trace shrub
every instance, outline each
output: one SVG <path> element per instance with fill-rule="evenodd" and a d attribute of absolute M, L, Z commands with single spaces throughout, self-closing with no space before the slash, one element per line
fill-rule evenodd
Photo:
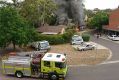
<path fill-rule="evenodd" d="M 69 42 L 71 38 L 75 31 L 71 29 L 67 30 L 64 34 L 50 35 L 39 34 L 37 42 L 38 41 L 46 40 L 49 41 L 50 44 L 63 44 Z"/>
<path fill-rule="evenodd" d="M 48 42 L 51 44 L 61 44 L 65 43 L 65 41 L 62 37 L 61 35 L 47 35 L 39 34 L 39 39 L 37 40 L 41 40 L 39 41 L 44 40 L 50 41 Z"/>
<path fill-rule="evenodd" d="M 65 41 L 66 42 L 70 42 L 72 36 L 73 36 L 75 32 L 76 31 L 72 29 L 68 29 L 62 36 Z"/>
<path fill-rule="evenodd" d="M 90 39 L 90 35 L 88 34 L 83 34 L 82 37 L 84 41 L 88 42 Z"/>

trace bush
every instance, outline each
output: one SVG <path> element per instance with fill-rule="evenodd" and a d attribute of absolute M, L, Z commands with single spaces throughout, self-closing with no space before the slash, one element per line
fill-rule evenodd
<path fill-rule="evenodd" d="M 39 41 L 44 40 L 50 41 L 48 42 L 51 44 L 61 44 L 65 43 L 65 41 L 62 37 L 61 35 L 47 35 L 39 34 L 39 40 L 38 38 Z"/>
<path fill-rule="evenodd" d="M 62 35 L 62 36 L 65 41 L 65 42 L 69 42 L 71 39 L 71 38 L 75 32 L 75 30 L 69 29 L 63 34 Z"/>
<path fill-rule="evenodd" d="M 83 34 L 82 37 L 84 41 L 88 42 L 90 39 L 90 35 L 88 34 Z"/>
<path fill-rule="evenodd" d="M 49 41 L 50 44 L 63 44 L 69 42 L 70 42 L 71 38 L 75 31 L 71 29 L 70 29 L 68 30 L 63 34 L 51 35 L 49 35 L 39 34 L 38 41 L 45 40 Z"/>

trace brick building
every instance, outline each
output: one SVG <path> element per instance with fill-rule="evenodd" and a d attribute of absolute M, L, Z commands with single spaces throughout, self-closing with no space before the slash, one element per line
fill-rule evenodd
<path fill-rule="evenodd" d="M 107 25 L 103 26 L 103 29 L 109 33 L 107 34 L 118 34 L 119 36 L 119 8 L 118 8 L 114 10 L 109 14 L 109 25 Z"/>

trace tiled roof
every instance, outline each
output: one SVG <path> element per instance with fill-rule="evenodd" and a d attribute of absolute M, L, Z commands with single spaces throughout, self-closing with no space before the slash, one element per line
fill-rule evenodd
<path fill-rule="evenodd" d="M 110 27 L 109 25 L 105 25 L 104 27 L 103 25 L 103 29 L 112 31 L 116 31 L 119 32 L 119 27 Z"/>
<path fill-rule="evenodd" d="M 42 26 L 38 28 L 37 29 L 38 32 L 49 32 L 60 33 L 64 27 L 65 28 L 67 27 L 63 25 L 58 25 L 60 26 Z"/>

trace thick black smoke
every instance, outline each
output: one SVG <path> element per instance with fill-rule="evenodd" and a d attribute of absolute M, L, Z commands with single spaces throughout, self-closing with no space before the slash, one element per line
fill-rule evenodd
<path fill-rule="evenodd" d="M 63 23 L 66 19 L 71 18 L 81 27 L 85 25 L 84 20 L 84 11 L 83 7 L 82 3 L 83 5 L 83 0 L 53 0 L 57 3 L 58 7 L 58 11 L 56 13 L 58 16 L 58 22 L 62 24 L 63 24 Z"/>

